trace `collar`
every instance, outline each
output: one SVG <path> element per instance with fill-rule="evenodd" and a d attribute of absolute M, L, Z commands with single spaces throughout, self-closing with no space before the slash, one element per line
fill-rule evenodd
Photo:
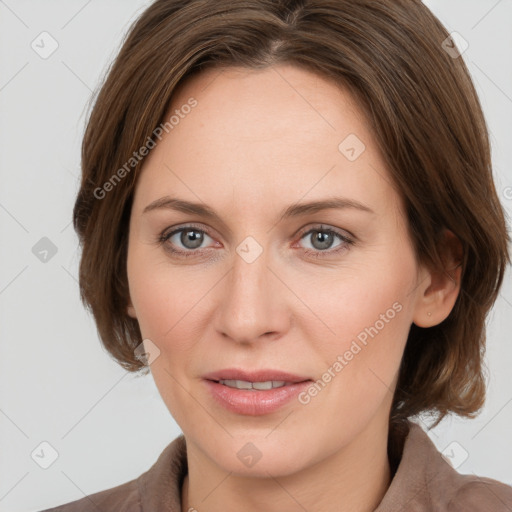
<path fill-rule="evenodd" d="M 441 454 L 422 427 L 407 419 L 408 430 L 402 431 L 403 439 L 398 441 L 398 446 L 402 445 L 403 449 L 390 485 L 381 502 L 374 512 L 396 512 L 400 510 L 409 510 L 422 511 L 444 509 L 449 503 L 460 487 L 471 480 L 479 480 L 476 476 L 459 474 Z M 186 443 L 182 433 L 166 447 L 152 467 L 137 479 L 141 504 L 143 512 L 152 512 L 156 510 L 163 512 L 181 512 L 181 489 L 184 477 L 188 471 Z"/>

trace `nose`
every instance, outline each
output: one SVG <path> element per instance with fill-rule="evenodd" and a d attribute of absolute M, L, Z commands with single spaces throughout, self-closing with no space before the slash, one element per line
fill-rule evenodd
<path fill-rule="evenodd" d="M 217 302 L 217 309 L 215 317 L 216 329 L 221 335 L 241 344 L 250 344 L 263 339 L 278 339 L 288 330 L 291 316 L 289 305 L 290 297 L 294 296 L 286 286 L 284 276 L 280 275 L 278 263 L 272 262 L 268 252 L 263 251 L 253 262 L 237 253 L 234 254 L 232 268 L 225 277 L 221 286 Z"/>

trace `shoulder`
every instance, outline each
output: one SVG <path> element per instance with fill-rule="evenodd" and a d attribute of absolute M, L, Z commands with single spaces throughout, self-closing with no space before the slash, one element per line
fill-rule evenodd
<path fill-rule="evenodd" d="M 450 456 L 441 453 L 426 432 L 418 424 L 408 421 L 408 430 L 401 433 L 398 437 L 404 438 L 403 446 L 398 467 L 386 494 L 375 512 L 394 512 L 398 510 L 422 512 L 512 512 L 512 486 L 490 478 L 471 474 L 461 474 L 453 467 Z M 396 445 L 401 445 L 397 440 Z"/>
<path fill-rule="evenodd" d="M 489 511 L 498 512 L 508 512 L 512 511 L 512 487 L 496 480 L 485 477 L 481 477 L 474 475 L 460 475 L 460 481 L 461 485 L 456 489 L 447 507 L 448 512 L 485 512 Z"/>
<path fill-rule="evenodd" d="M 114 487 L 91 494 L 80 499 L 40 512 L 153 512 L 165 510 L 181 510 L 181 482 L 188 469 L 185 440 L 182 433 L 166 447 L 152 466 L 138 477 Z"/>
<path fill-rule="evenodd" d="M 89 512 L 92 510 L 97 510 L 113 512 L 141 512 L 141 503 L 139 491 L 136 479 L 130 481 L 117 486 L 94 493 L 85 497 L 41 512 Z"/>

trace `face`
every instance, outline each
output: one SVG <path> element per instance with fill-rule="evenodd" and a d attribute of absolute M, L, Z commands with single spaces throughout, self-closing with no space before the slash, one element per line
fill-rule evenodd
<path fill-rule="evenodd" d="M 184 83 L 173 100 L 172 111 L 179 110 L 176 123 L 148 155 L 137 183 L 131 215 L 127 266 L 131 303 L 127 313 L 138 320 L 147 350 L 156 354 L 150 368 L 162 398 L 186 437 L 189 451 L 234 474 L 285 475 L 312 465 L 348 448 L 367 431 L 385 431 L 401 358 L 411 324 L 415 319 L 429 276 L 417 265 L 407 229 L 402 202 L 393 187 L 369 128 L 354 99 L 347 92 L 311 73 L 286 64 L 258 71 L 235 68 L 209 70 Z M 215 380 L 283 381 L 287 384 L 274 390 L 237 390 Z M 330 207 L 304 205 L 331 200 Z M 185 202 L 198 204 L 204 211 L 185 206 Z"/>

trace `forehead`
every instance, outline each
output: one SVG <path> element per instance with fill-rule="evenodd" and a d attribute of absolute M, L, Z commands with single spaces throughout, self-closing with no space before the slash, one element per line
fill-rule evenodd
<path fill-rule="evenodd" d="M 227 132 L 230 127 L 234 133 L 240 125 L 238 121 L 243 122 L 244 133 L 251 134 L 251 126 L 255 127 L 253 134 L 264 131 L 278 133 L 283 126 L 289 130 L 293 124 L 290 120 L 301 119 L 306 123 L 305 128 L 311 130 L 316 129 L 322 134 L 328 127 L 332 131 L 343 130 L 343 120 L 350 124 L 352 129 L 362 135 L 370 131 L 365 116 L 344 84 L 337 84 L 309 70 L 285 63 L 257 70 L 238 67 L 226 67 L 212 68 L 192 76 L 181 82 L 175 90 L 169 114 L 193 97 L 199 101 L 203 117 L 222 115 L 223 120 L 230 118 L 230 123 L 224 126 Z M 244 119 L 244 114 L 252 116 Z"/>
<path fill-rule="evenodd" d="M 253 197 L 256 193 L 270 201 L 295 202 L 308 193 L 308 199 L 322 198 L 333 192 L 362 199 L 393 201 L 386 172 L 367 120 L 349 92 L 314 73 L 289 65 L 280 65 L 259 70 L 250 70 L 243 68 L 213 68 L 182 81 L 176 90 L 166 120 L 173 114 L 178 122 L 162 139 L 146 158 L 138 187 L 145 200 L 154 200 L 158 194 L 178 190 L 191 199 L 209 198 L 215 190 L 219 204 L 230 195 Z M 183 108 L 195 99 L 196 107 Z"/>

